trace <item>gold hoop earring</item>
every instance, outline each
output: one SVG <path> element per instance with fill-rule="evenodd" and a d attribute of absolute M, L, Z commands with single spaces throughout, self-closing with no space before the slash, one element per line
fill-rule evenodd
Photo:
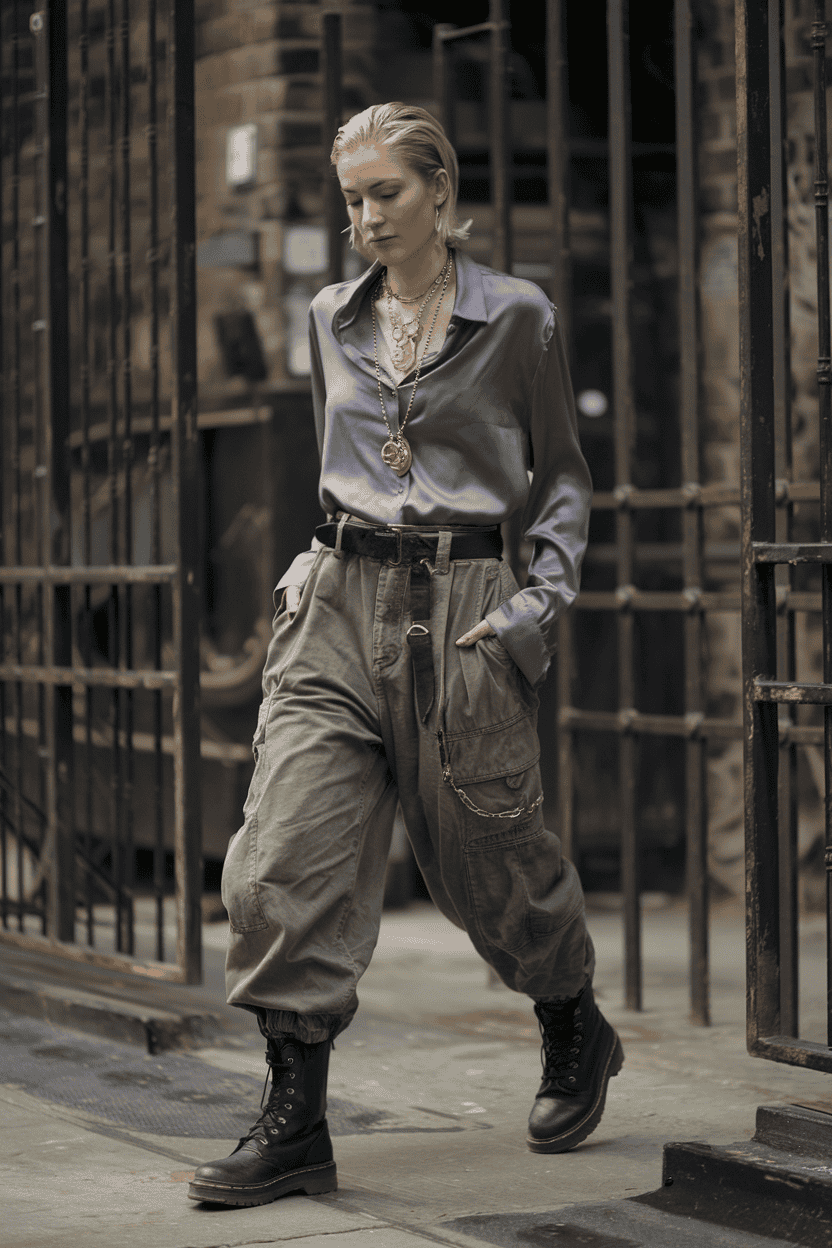
<path fill-rule="evenodd" d="M 435 231 L 439 234 L 441 226 L 441 221 L 439 207 L 435 208 Z"/>

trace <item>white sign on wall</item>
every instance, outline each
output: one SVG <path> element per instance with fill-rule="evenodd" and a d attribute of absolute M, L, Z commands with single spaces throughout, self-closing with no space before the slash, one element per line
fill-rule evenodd
<path fill-rule="evenodd" d="M 237 187 L 246 185 L 254 181 L 256 177 L 257 153 L 257 125 L 252 123 L 231 128 L 227 134 L 226 151 L 226 182 L 229 187 Z"/>

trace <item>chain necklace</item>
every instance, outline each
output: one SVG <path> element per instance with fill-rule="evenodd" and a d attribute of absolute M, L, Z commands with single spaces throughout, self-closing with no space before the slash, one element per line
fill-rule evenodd
<path fill-rule="evenodd" d="M 391 350 L 392 359 L 396 371 L 406 375 L 412 370 L 416 362 L 418 336 L 421 329 L 421 317 L 432 296 L 436 282 L 424 298 L 416 313 L 404 314 L 394 309 L 392 290 L 384 278 L 381 291 L 386 299 L 388 314 L 390 318 L 393 343 Z M 445 267 L 438 275 L 441 279 Z"/>
<path fill-rule="evenodd" d="M 400 477 L 408 472 L 412 463 L 412 452 L 409 444 L 402 434 L 411 412 L 423 362 L 428 350 L 440 309 L 444 300 L 452 270 L 452 252 L 449 251 L 447 260 L 442 271 L 443 281 L 441 291 L 426 339 L 422 357 L 418 362 L 410 399 L 405 415 L 396 434 L 392 432 L 384 400 L 378 355 L 377 332 L 375 309 L 375 291 L 371 299 L 371 309 L 373 333 L 374 362 L 380 403 L 382 414 L 389 436 L 381 451 L 381 459 Z M 376 291 L 384 289 L 385 276 Z"/>
<path fill-rule="evenodd" d="M 445 266 L 444 264 L 433 280 L 428 288 L 417 296 L 406 298 L 400 295 L 393 295 L 392 289 L 387 278 L 386 273 L 384 279 L 388 296 L 391 295 L 400 303 L 406 305 L 418 303 L 420 299 L 434 291 L 442 279 Z"/>

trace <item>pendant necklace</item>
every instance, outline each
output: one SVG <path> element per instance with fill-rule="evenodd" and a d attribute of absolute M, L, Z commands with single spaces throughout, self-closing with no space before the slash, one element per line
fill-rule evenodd
<path fill-rule="evenodd" d="M 443 278 L 441 291 L 428 332 L 422 357 L 417 366 L 410 399 L 405 415 L 396 434 L 392 432 L 384 400 L 378 355 L 377 332 L 375 312 L 375 296 L 380 290 L 383 294 L 386 280 L 386 274 L 371 298 L 371 309 L 373 333 L 374 362 L 382 414 L 389 436 L 381 451 L 381 459 L 400 477 L 408 472 L 412 464 L 412 452 L 409 444 L 402 434 L 412 409 L 423 361 L 428 350 L 438 315 L 444 299 L 452 269 L 452 252 L 449 251 L 447 260 L 439 276 Z"/>
<path fill-rule="evenodd" d="M 393 302 L 394 298 L 391 286 L 385 275 L 382 288 L 386 301 L 388 314 L 391 324 L 391 334 L 393 341 L 391 352 L 394 369 L 406 376 L 416 365 L 417 343 L 421 325 L 421 319 L 425 308 L 442 279 L 445 266 L 443 266 L 427 290 L 414 298 L 404 299 L 399 296 L 395 297 L 400 304 L 413 304 L 422 301 L 416 312 L 405 313 L 396 309 Z"/>

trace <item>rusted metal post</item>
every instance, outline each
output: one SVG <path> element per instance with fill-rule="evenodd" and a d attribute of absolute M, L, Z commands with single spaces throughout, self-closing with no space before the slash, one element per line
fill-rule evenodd
<path fill-rule="evenodd" d="M 565 21 L 566 7 L 562 0 L 546 0 L 546 59 L 547 173 L 549 206 L 552 220 L 550 258 L 552 273 L 550 291 L 566 341 L 571 344 L 572 261 L 569 217 L 570 197 L 570 156 L 568 70 Z"/>
<path fill-rule="evenodd" d="M 616 495 L 619 504 L 616 519 L 618 606 L 618 685 L 619 713 L 623 728 L 619 741 L 619 800 L 621 824 L 621 870 L 624 912 L 625 968 L 625 998 L 628 1009 L 642 1008 L 641 911 L 640 902 L 640 848 L 636 820 L 638 743 L 632 718 L 635 707 L 635 624 L 631 601 L 634 579 L 635 518 L 629 503 L 635 442 L 634 373 L 631 322 L 633 234 L 631 111 L 629 56 L 629 0 L 609 0 L 608 11 L 610 212 Z"/>
<path fill-rule="evenodd" d="M 194 0 L 169 0 L 169 101 L 172 211 L 171 228 L 173 267 L 171 294 L 172 356 L 172 446 L 178 553 L 177 579 L 174 594 L 174 641 L 178 678 L 174 707 L 175 767 L 175 862 L 177 885 L 177 955 L 187 983 L 200 982 L 202 971 L 201 928 L 202 873 L 200 719 L 199 695 L 201 594 L 200 582 L 201 546 L 200 528 L 200 442 L 197 426 L 196 383 L 195 160 L 194 135 Z"/>
<path fill-rule="evenodd" d="M 769 0 L 769 52 L 772 147 L 772 296 L 774 375 L 775 475 L 778 481 L 790 482 L 793 478 L 791 403 L 792 378 L 790 365 L 791 347 L 788 224 L 788 149 L 786 79 L 783 0 Z M 794 704 L 781 707 L 779 805 L 781 1026 L 785 1034 L 798 1035 L 798 827 L 797 748 L 789 728 L 797 723 L 797 708 Z M 794 589 L 796 568 L 791 564 L 775 569 L 775 590 L 778 600 L 781 592 L 786 599 L 778 641 L 778 668 L 788 682 L 797 680 L 795 612 L 789 602 L 789 592 Z M 778 541 L 792 542 L 794 506 L 788 496 L 776 510 L 775 521 Z"/>
<path fill-rule="evenodd" d="M 433 96 L 439 111 L 439 119 L 452 146 L 456 146 L 453 81 L 453 46 L 448 39 L 448 34 L 455 29 L 453 25 L 438 22 L 433 28 L 432 47 Z"/>
<path fill-rule="evenodd" d="M 820 542 L 832 543 L 832 347 L 830 343 L 830 303 L 829 206 L 826 48 L 828 33 L 825 0 L 815 0 L 812 34 L 815 98 L 815 197 L 818 319 L 818 408 L 820 451 Z M 832 1048 L 832 705 L 824 706 L 826 912 L 827 975 L 827 1043 Z M 825 563 L 822 571 L 823 683 L 832 684 L 832 565 Z"/>
<path fill-rule="evenodd" d="M 67 68 L 66 15 L 63 6 L 51 6 L 31 15 L 29 25 L 34 44 L 37 153 L 35 175 L 35 246 L 38 257 L 35 333 L 36 389 L 39 464 L 43 464 L 40 497 L 40 554 L 43 565 L 70 563 L 70 485 L 66 452 L 69 430 L 68 274 L 67 257 Z M 44 769 L 46 840 L 42 853 L 46 883 L 46 932 L 53 939 L 73 941 L 75 910 L 74 871 L 74 830 L 72 812 L 73 713 L 71 685 L 49 684 L 43 691 L 45 748 Z M 42 586 L 44 655 L 46 663 L 71 667 L 71 591 L 69 586 Z"/>
<path fill-rule="evenodd" d="M 148 70 L 147 104 L 148 110 L 149 241 L 148 260 L 150 352 L 150 439 L 148 454 L 148 466 L 150 477 L 150 561 L 158 566 L 162 560 L 160 465 L 161 444 L 160 428 L 159 190 L 157 0 L 148 0 L 148 21 L 147 44 Z M 155 917 L 155 957 L 161 962 L 165 956 L 164 908 L 165 876 L 164 768 L 162 743 L 163 729 L 163 702 L 161 689 L 152 694 L 153 757 L 151 807 L 153 814 L 153 886 Z M 155 671 L 162 669 L 162 585 L 157 583 L 151 587 L 151 627 L 150 650 Z"/>
<path fill-rule="evenodd" d="M 698 183 L 694 88 L 695 79 L 691 0 L 675 0 L 675 59 L 676 137 L 679 272 L 681 478 L 690 502 L 682 511 L 683 568 L 684 585 L 691 604 L 684 623 L 685 710 L 692 730 L 685 744 L 686 874 L 689 914 L 691 1019 L 704 1026 L 710 1022 L 709 993 L 707 824 L 706 811 L 706 746 L 698 727 L 704 715 L 703 663 L 702 558 L 703 536 L 702 513 L 700 503 L 699 418 Z"/>
<path fill-rule="evenodd" d="M 493 245 L 491 263 L 498 271 L 510 273 L 512 262 L 511 210 L 513 198 L 512 142 L 510 130 L 510 98 L 508 64 L 508 23 L 506 15 L 506 0 L 490 0 L 489 119 L 490 143 L 490 164 L 493 210 Z"/>
<path fill-rule="evenodd" d="M 328 242 L 328 261 L 327 280 L 330 285 L 343 281 L 343 224 L 346 217 L 343 198 L 333 167 L 329 165 L 329 152 L 343 118 L 342 13 L 333 11 L 323 13 L 323 37 L 321 67 L 324 97 L 324 141 L 326 168 L 324 175 L 325 199 L 325 212 Z"/>
<path fill-rule="evenodd" d="M 573 348 L 571 332 L 572 274 L 569 209 L 570 205 L 570 178 L 568 68 L 566 51 L 565 6 L 561 0 L 546 0 L 546 55 L 547 165 L 548 199 L 552 221 L 550 259 L 552 269 L 551 294 L 570 354 Z M 557 730 L 558 828 L 564 856 L 571 861 L 575 860 L 577 849 L 574 824 L 574 735 L 568 721 L 574 698 L 574 664 L 573 623 L 570 613 L 561 617 L 558 626 L 557 686 L 558 724 Z"/>
<path fill-rule="evenodd" d="M 6 422 L 8 415 L 5 380 L 6 376 L 5 311 L 6 286 L 5 261 L 5 239 L 0 236 L 0 566 L 8 563 L 6 498 L 7 446 Z M 10 803 L 7 783 L 0 786 L 0 923 L 5 930 L 9 923 L 9 817 Z M 6 149 L 6 131 L 3 121 L 7 116 L 5 81 L 6 45 L 4 15 L 0 11 L 0 216 L 5 217 L 5 202 L 3 194 L 3 154 Z M 4 776 L 8 777 L 11 753 L 7 723 L 6 683 L 0 680 L 0 765 Z M 5 587 L 0 585 L 0 664 L 6 660 L 6 631 L 7 607 Z"/>
<path fill-rule="evenodd" d="M 122 408 L 120 469 L 124 516 L 123 537 L 125 565 L 133 564 L 133 481 L 134 449 L 132 428 L 133 408 L 132 364 L 131 152 L 132 88 L 131 59 L 131 15 L 130 0 L 121 0 L 121 17 L 119 35 L 121 92 L 120 163 L 120 213 L 121 327 L 121 404 Z M 134 919 L 133 896 L 134 874 L 134 746 L 133 735 L 134 711 L 133 690 L 126 690 L 122 693 L 124 722 L 123 789 L 123 829 L 119 829 L 124 902 L 121 906 L 122 930 L 119 947 L 129 954 L 134 954 Z M 134 665 L 133 624 L 133 586 L 127 583 L 123 590 L 124 630 L 124 664 L 129 671 Z"/>
<path fill-rule="evenodd" d="M 755 698 L 755 679 L 776 679 L 776 640 L 773 565 L 755 560 L 753 543 L 775 541 L 772 283 L 770 85 L 767 6 L 748 0 L 736 0 L 736 32 L 739 255 L 741 483 L 742 498 L 742 612 L 745 834 L 746 840 L 747 1038 L 749 1050 L 755 1052 L 758 1038 L 780 1034 L 778 797 L 778 707 Z"/>

